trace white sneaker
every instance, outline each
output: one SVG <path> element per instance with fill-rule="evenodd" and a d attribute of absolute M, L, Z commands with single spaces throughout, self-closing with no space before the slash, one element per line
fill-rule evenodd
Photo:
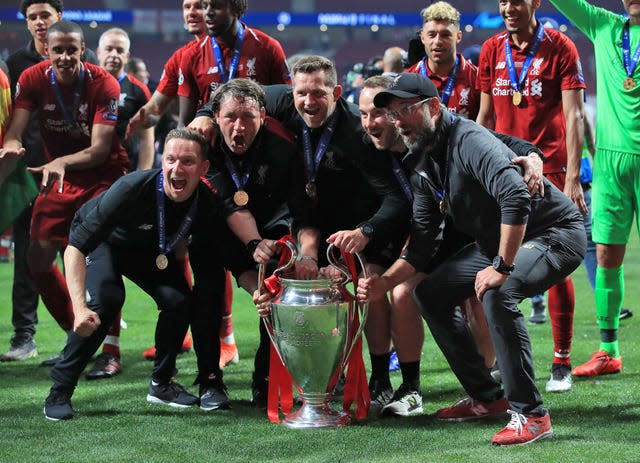
<path fill-rule="evenodd" d="M 420 392 L 413 389 L 402 384 L 395 393 L 391 402 L 384 406 L 381 412 L 381 416 L 410 416 L 423 413 L 422 398 Z"/>
<path fill-rule="evenodd" d="M 552 373 L 550 378 L 545 387 L 546 392 L 564 392 L 569 391 L 572 387 L 572 382 L 571 367 L 566 365 L 552 365 Z"/>

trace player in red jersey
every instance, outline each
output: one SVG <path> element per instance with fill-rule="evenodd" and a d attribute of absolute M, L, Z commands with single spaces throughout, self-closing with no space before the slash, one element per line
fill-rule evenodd
<path fill-rule="evenodd" d="M 406 72 L 420 74 L 424 77 L 428 77 L 435 85 L 438 90 L 442 102 L 450 111 L 475 121 L 479 109 L 480 101 L 480 96 L 475 87 L 477 75 L 477 68 L 457 52 L 457 45 L 463 37 L 460 28 L 460 12 L 447 2 L 439 1 L 422 10 L 423 26 L 420 35 L 426 54 L 424 58 L 409 68 Z"/>
<path fill-rule="evenodd" d="M 477 122 L 499 132 L 517 136 L 535 144 L 545 153 L 544 175 L 566 194 L 582 212 L 587 210 L 579 177 L 583 136 L 583 92 L 585 85 L 577 49 L 571 40 L 559 31 L 545 28 L 534 16 L 541 0 L 499 1 L 499 9 L 507 29 L 485 41 L 480 54 L 478 86 L 481 92 L 481 102 Z M 568 277 L 562 282 L 549 289 L 549 310 L 554 340 L 554 355 L 551 377 L 546 386 L 547 392 L 565 392 L 572 386 L 570 356 L 575 298 L 572 280 Z"/>
<path fill-rule="evenodd" d="M 70 330 L 73 326 L 73 313 L 65 280 L 54 261 L 56 255 L 66 244 L 71 221 L 76 210 L 87 200 L 105 190 L 126 171 L 128 163 L 127 155 L 116 134 L 117 106 L 119 95 L 118 82 L 109 74 L 97 66 L 79 61 L 85 47 L 82 29 L 74 22 L 60 21 L 50 26 L 47 33 L 47 52 L 50 60 L 44 61 L 25 70 L 17 83 L 14 114 L 0 156 L 23 156 L 25 151 L 21 141 L 32 111 L 38 110 L 40 130 L 48 162 L 40 167 L 28 168 L 32 172 L 42 174 L 41 193 L 35 201 L 31 227 L 31 238 L 28 253 L 28 264 L 44 303 L 63 330 Z"/>
<path fill-rule="evenodd" d="M 209 36 L 199 42 L 197 46 L 185 51 L 180 64 L 180 76 L 178 94 L 180 98 L 180 123 L 186 125 L 195 116 L 195 110 L 199 104 L 208 102 L 211 94 L 219 85 L 237 77 L 249 78 L 263 85 L 278 84 L 290 84 L 291 80 L 285 54 L 279 42 L 268 35 L 243 23 L 239 19 L 247 12 L 247 0 L 204 0 L 201 5 L 205 11 L 206 22 Z"/>

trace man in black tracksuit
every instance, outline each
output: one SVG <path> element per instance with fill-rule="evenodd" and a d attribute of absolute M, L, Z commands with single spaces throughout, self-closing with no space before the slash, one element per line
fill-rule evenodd
<path fill-rule="evenodd" d="M 66 276 L 74 309 L 74 330 L 70 333 L 61 358 L 50 373 L 54 383 L 45 403 L 45 416 L 52 420 L 69 419 L 73 417 L 70 399 L 80 374 L 102 342 L 114 318 L 124 303 L 124 285 L 121 276 L 126 276 L 154 299 L 159 309 L 155 340 L 157 351 L 147 400 L 152 403 L 163 403 L 176 407 L 187 407 L 198 403 L 198 399 L 172 380 L 175 370 L 175 361 L 187 329 L 191 323 L 197 359 L 201 409 L 208 410 L 228 406 L 228 399 L 219 366 L 219 341 L 212 333 L 218 333 L 224 296 L 224 268 L 231 269 L 248 292 L 255 289 L 256 273 L 249 255 L 226 226 L 220 201 L 200 179 L 210 166 L 205 154 L 209 144 L 200 136 L 186 129 L 176 129 L 167 135 L 162 170 L 139 171 L 121 178 L 108 190 L 81 207 L 74 218 L 65 257 Z M 174 249 L 184 245 L 188 246 L 195 280 L 193 290 L 189 290 L 182 267 L 177 261 Z"/>
<path fill-rule="evenodd" d="M 415 297 L 435 339 L 470 397 L 436 413 L 437 418 L 457 421 L 501 414 L 509 410 L 513 417 L 507 426 L 493 437 L 492 443 L 499 445 L 522 444 L 550 436 L 552 432 L 550 418 L 534 382 L 534 371 L 529 338 L 523 316 L 516 305 L 521 300 L 547 288 L 573 271 L 582 261 L 586 246 L 584 227 L 580 213 L 560 191 L 544 179 L 544 197 L 537 196 L 532 199 L 517 167 L 512 162 L 514 154 L 487 131 L 471 121 L 453 116 L 441 107 L 437 91 L 431 82 L 415 74 L 402 74 L 387 91 L 379 93 L 374 100 L 375 107 L 385 107 L 412 153 L 414 164 L 411 180 L 414 197 L 411 239 L 402 256 L 384 275 L 363 281 L 358 290 L 361 297 L 376 298 L 414 273 L 428 262 L 436 249 L 435 243 L 444 216 L 450 217 L 454 226 L 475 240 L 433 270 L 415 290 Z M 456 302 L 475 293 L 483 303 L 505 388 L 504 394 L 491 377 L 459 312 L 454 308 Z"/>

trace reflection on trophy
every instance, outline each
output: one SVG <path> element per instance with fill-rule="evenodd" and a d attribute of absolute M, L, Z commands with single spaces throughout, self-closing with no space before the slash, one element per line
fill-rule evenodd
<path fill-rule="evenodd" d="M 286 416 L 283 423 L 290 428 L 321 428 L 345 425 L 351 421 L 350 415 L 332 408 L 329 403 L 332 388 L 339 375 L 343 373 L 352 350 L 362 333 L 367 313 L 367 305 L 359 304 L 344 286 L 352 280 L 352 274 L 334 258 L 334 248 L 332 244 L 327 251 L 328 261 L 342 273 L 343 278 L 335 280 L 328 279 L 300 280 L 280 278 L 281 291 L 273 301 L 270 317 L 264 319 L 274 347 L 297 387 L 303 403 L 300 409 Z M 297 256 L 295 245 L 290 242 L 285 242 L 292 255 L 288 264 L 276 270 L 275 275 L 292 266 Z M 356 254 L 363 270 L 365 262 Z M 360 324 L 352 322 L 360 317 Z"/>

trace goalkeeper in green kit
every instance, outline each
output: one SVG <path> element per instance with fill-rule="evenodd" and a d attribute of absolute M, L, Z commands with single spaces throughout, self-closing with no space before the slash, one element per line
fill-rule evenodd
<path fill-rule="evenodd" d="M 597 264 L 595 288 L 595 302 L 601 340 L 599 349 L 588 362 L 574 369 L 573 375 L 587 377 L 621 372 L 622 364 L 618 341 L 619 316 L 624 296 L 623 260 L 632 225 L 639 229 L 638 214 L 640 207 L 640 70 L 637 65 L 640 57 L 640 2 L 636 0 L 621 0 L 628 18 L 602 8 L 596 7 L 583 0 L 550 0 L 552 4 L 594 43 L 597 76 L 596 97 L 596 134 L 597 148 L 595 157 L 592 196 L 593 220 L 593 239 L 597 247 Z"/>

